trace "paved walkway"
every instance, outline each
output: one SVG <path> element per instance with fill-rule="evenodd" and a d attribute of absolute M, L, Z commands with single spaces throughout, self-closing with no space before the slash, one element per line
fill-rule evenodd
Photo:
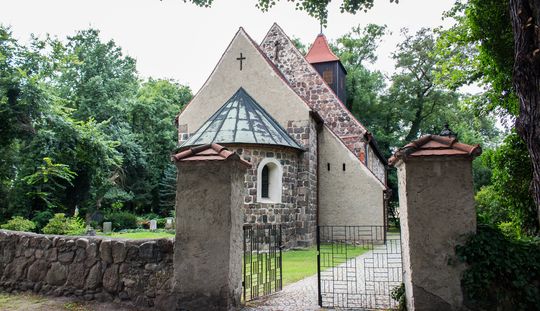
<path fill-rule="evenodd" d="M 392 287 L 401 283 L 401 251 L 398 236 L 390 233 L 387 245 L 375 245 L 373 249 L 334 268 L 326 270 L 322 274 L 323 300 L 330 304 L 353 307 L 357 310 L 362 310 L 361 306 L 373 308 L 386 308 L 395 307 L 396 302 L 391 299 L 389 293 Z M 285 286 L 282 291 L 249 302 L 242 311 L 264 310 L 273 311 L 296 311 L 303 310 L 307 311 L 324 310 L 318 306 L 317 296 L 318 292 L 317 275 L 313 275 L 298 282 Z M 351 275 L 352 270 L 356 272 Z"/>
<path fill-rule="evenodd" d="M 241 311 L 267 310 L 276 311 L 296 311 L 303 310 L 307 311 L 322 310 L 317 303 L 317 275 L 313 275 L 295 283 L 285 286 L 281 291 L 250 302 Z"/>

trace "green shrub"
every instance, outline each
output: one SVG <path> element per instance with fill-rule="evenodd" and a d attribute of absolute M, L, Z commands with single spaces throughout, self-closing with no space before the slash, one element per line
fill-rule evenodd
<path fill-rule="evenodd" d="M 30 232 L 36 229 L 36 224 L 32 221 L 24 218 L 20 216 L 14 216 L 5 224 L 0 227 L 3 229 L 17 231 L 21 231 Z"/>
<path fill-rule="evenodd" d="M 32 221 L 36 223 L 37 229 L 40 230 L 46 226 L 50 219 L 54 217 L 53 213 L 47 210 L 43 211 L 41 211 L 36 213 L 34 217 L 33 216 Z"/>
<path fill-rule="evenodd" d="M 397 310 L 400 311 L 407 311 L 406 302 L 405 287 L 404 283 L 401 283 L 400 286 L 396 287 L 391 290 L 391 298 L 398 302 L 398 305 Z"/>
<path fill-rule="evenodd" d="M 166 225 L 167 218 L 159 218 L 157 219 L 156 220 L 158 229 L 159 228 L 165 228 L 165 223 Z"/>
<path fill-rule="evenodd" d="M 83 220 L 77 217 L 66 217 L 64 213 L 56 213 L 54 217 L 49 220 L 48 224 L 44 227 L 42 231 L 46 234 L 71 235 L 82 235 L 85 231 L 85 224 Z"/>
<path fill-rule="evenodd" d="M 113 212 L 105 215 L 105 222 L 112 222 L 113 230 L 132 229 L 138 228 L 138 223 L 136 215 L 126 211 L 119 212 Z"/>
<path fill-rule="evenodd" d="M 465 245 L 456 247 L 456 253 L 461 260 L 469 265 L 462 278 L 462 285 L 465 290 L 465 302 L 471 310 L 537 310 L 540 305 L 540 242 L 536 240 L 517 240 L 505 235 L 497 228 L 479 224 L 477 234 L 470 236 Z"/>

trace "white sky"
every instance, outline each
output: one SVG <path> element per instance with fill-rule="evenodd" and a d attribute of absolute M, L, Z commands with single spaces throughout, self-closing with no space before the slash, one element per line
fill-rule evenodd
<path fill-rule="evenodd" d="M 284 0 L 268 12 L 264 13 L 255 8 L 256 0 L 216 0 L 211 8 L 200 8 L 180 0 L 24 0 L 9 1 L 4 0 L 0 8 L 0 24 L 11 26 L 16 38 L 26 42 L 32 33 L 40 35 L 47 33 L 63 38 L 79 30 L 91 27 L 99 29 L 104 40 L 112 39 L 129 55 L 137 59 L 137 68 L 142 77 L 172 78 L 191 87 L 195 93 L 203 84 L 239 27 L 242 26 L 255 41 L 260 42 L 272 24 L 276 21 L 290 37 L 296 37 L 309 46 L 319 32 L 319 23 L 304 12 L 294 10 L 294 5 Z M 422 27 L 435 27 L 442 24 L 442 12 L 450 9 L 455 0 L 400 0 L 399 5 L 386 0 L 375 0 L 375 7 L 367 13 L 352 15 L 339 13 L 339 1 L 334 1 L 330 7 L 328 27 L 324 32 L 329 40 L 333 40 L 350 31 L 353 26 L 371 23 L 386 24 L 393 34 L 385 39 L 379 50 L 379 60 L 374 67 L 387 73 L 392 73 L 394 65 L 389 55 L 401 39 L 399 31 L 403 26 L 415 31 Z"/>

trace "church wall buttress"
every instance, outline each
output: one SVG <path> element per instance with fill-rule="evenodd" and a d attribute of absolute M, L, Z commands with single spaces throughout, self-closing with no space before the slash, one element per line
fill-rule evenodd
<path fill-rule="evenodd" d="M 315 241 L 316 236 L 317 214 L 317 135 L 315 125 L 315 121 L 311 119 L 308 121 L 289 121 L 287 129 L 288 133 L 306 149 L 300 156 L 297 184 L 298 193 L 296 211 L 296 233 L 298 237 L 298 246 L 311 246 Z"/>

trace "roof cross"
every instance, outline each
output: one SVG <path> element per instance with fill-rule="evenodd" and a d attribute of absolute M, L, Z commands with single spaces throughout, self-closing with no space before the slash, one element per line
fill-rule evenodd
<path fill-rule="evenodd" d="M 243 60 L 247 59 L 244 57 L 243 56 L 242 52 L 241 54 L 240 52 L 240 57 L 239 57 L 235 59 L 240 61 L 240 71 L 242 71 L 243 67 Z"/>

